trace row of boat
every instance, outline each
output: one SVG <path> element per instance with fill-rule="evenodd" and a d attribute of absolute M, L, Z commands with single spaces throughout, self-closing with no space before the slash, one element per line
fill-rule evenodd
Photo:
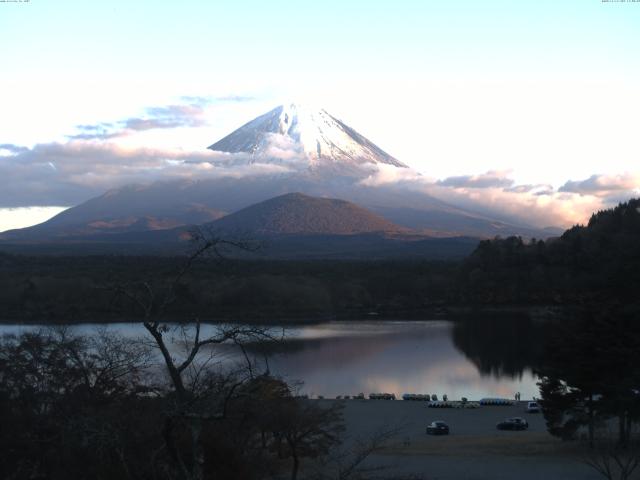
<path fill-rule="evenodd" d="M 439 401 L 437 395 L 421 394 L 415 394 L 407 393 L 401 396 L 403 401 L 421 401 L 428 402 L 428 407 L 433 408 L 476 408 L 483 405 L 490 406 L 511 406 L 516 404 L 513 400 L 502 398 L 484 398 L 477 402 L 468 401 L 465 397 L 458 401 L 449 401 L 445 395 L 443 400 Z M 396 400 L 395 393 L 370 393 L 367 397 L 371 400 Z M 353 396 L 346 395 L 344 396 L 337 396 L 336 399 L 341 400 L 353 399 L 356 400 L 365 400 L 364 392 Z M 304 398 L 308 398 L 305 394 Z M 317 398 L 325 398 L 321 396 Z"/>
<path fill-rule="evenodd" d="M 437 395 L 421 394 L 415 394 L 407 393 L 402 396 L 403 401 L 425 401 L 430 403 L 430 406 L 445 406 L 443 407 L 469 404 L 473 404 L 477 406 L 482 405 L 510 406 L 516 404 L 513 400 L 502 398 L 484 398 L 477 402 L 469 402 L 467 398 L 463 397 L 460 401 L 449 401 L 446 395 L 443 396 L 443 400 L 439 401 Z"/>

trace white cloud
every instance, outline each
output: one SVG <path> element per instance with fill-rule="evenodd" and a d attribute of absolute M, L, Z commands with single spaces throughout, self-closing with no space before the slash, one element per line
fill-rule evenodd
<path fill-rule="evenodd" d="M 309 165 L 309 162 L 300 144 L 296 143 L 291 137 L 280 134 L 272 133 L 266 135 L 265 141 L 267 144 L 264 149 L 262 155 L 267 158 L 273 158 L 277 159 L 298 165 L 302 164 Z"/>
<path fill-rule="evenodd" d="M 548 190 L 541 194 L 536 190 L 518 191 L 502 188 L 454 188 L 437 186 L 428 189 L 429 193 L 442 200 L 473 211 L 477 211 L 490 216 L 499 216 L 516 223 L 525 223 L 543 228 L 549 226 L 567 227 L 577 223 L 583 223 L 587 221 L 592 212 L 605 207 L 604 202 L 600 198 L 592 196 L 582 196 L 575 194 L 565 194 Z"/>
<path fill-rule="evenodd" d="M 401 183 L 405 182 L 414 183 L 421 185 L 430 183 L 430 180 L 416 171 L 410 168 L 398 168 L 391 165 L 381 164 L 375 165 L 370 163 L 367 167 L 371 170 L 371 174 L 360 182 L 362 185 L 371 186 L 376 186 L 395 183 Z"/>
<path fill-rule="evenodd" d="M 516 223 L 525 223 L 540 227 L 554 226 L 567 227 L 577 223 L 586 222 L 593 211 L 609 206 L 611 202 L 593 195 L 581 195 L 569 192 L 558 192 L 549 184 L 531 184 L 517 185 L 510 175 L 511 171 L 490 171 L 483 174 L 463 175 L 436 180 L 425 177 L 410 169 L 399 169 L 380 165 L 377 171 L 361 183 L 371 186 L 395 184 L 404 189 L 421 191 L 443 201 L 467 210 L 479 213 L 491 218 L 497 218 Z"/>
<path fill-rule="evenodd" d="M 0 232 L 12 229 L 21 228 L 44 222 L 52 217 L 65 210 L 67 207 L 48 206 L 50 207 L 37 207 L 5 208 L 0 208 Z"/>
<path fill-rule="evenodd" d="M 640 188 L 640 174 L 627 173 L 616 175 L 595 174 L 586 179 L 577 181 L 567 181 L 559 190 L 563 192 L 571 192 L 586 195 L 593 195 L 601 197 L 607 197 L 616 192 L 637 192 Z"/>
<path fill-rule="evenodd" d="M 515 181 L 507 177 L 509 171 L 490 171 L 486 173 L 478 175 L 466 175 L 449 177 L 437 182 L 438 185 L 443 186 L 457 188 L 481 188 L 504 187 L 511 187 Z"/>
<path fill-rule="evenodd" d="M 185 127 L 194 128 L 206 126 L 205 107 L 214 100 L 203 97 L 182 97 L 189 103 L 179 104 L 172 104 L 160 107 L 147 107 L 143 116 L 131 117 L 114 122 L 103 122 L 96 124 L 77 125 L 76 128 L 79 132 L 67 138 L 78 140 L 105 140 L 129 136 L 141 132 L 158 129 L 173 129 Z"/>
<path fill-rule="evenodd" d="M 0 207 L 18 207 L 36 205 L 73 205 L 100 194 L 109 189 L 131 183 L 149 183 L 154 181 L 178 178 L 203 178 L 228 176 L 232 177 L 290 172 L 290 166 L 267 163 L 246 154 L 226 154 L 207 150 L 189 151 L 177 149 L 129 148 L 110 142 L 74 140 L 63 144 L 59 143 L 40 144 L 31 149 L 15 149 L 18 153 L 0 157 L 0 176 L 5 182 L 4 188 L 0 190 Z"/>

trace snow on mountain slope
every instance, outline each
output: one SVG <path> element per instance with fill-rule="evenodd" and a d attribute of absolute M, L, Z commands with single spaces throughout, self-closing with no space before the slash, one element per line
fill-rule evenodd
<path fill-rule="evenodd" d="M 382 164 L 403 168 L 407 166 L 388 154 L 351 128 L 322 109 L 317 110 L 296 104 L 278 106 L 269 112 L 254 119 L 207 148 L 211 150 L 230 153 L 251 153 L 251 161 L 287 163 L 300 167 L 307 167 L 312 170 L 325 170 L 352 175 L 364 167 Z"/>

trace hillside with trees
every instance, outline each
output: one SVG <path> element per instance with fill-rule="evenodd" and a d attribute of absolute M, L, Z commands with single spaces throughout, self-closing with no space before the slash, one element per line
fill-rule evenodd
<path fill-rule="evenodd" d="M 640 285 L 640 198 L 619 205 L 615 208 L 594 213 L 586 226 L 574 226 L 559 237 L 545 241 L 533 239 L 527 242 L 518 237 L 482 241 L 474 252 L 463 264 L 458 282 L 460 299 L 464 302 L 488 304 L 545 304 L 578 305 L 590 302 L 636 302 L 638 289 Z"/>
<path fill-rule="evenodd" d="M 233 320 L 240 321 L 358 319 L 374 314 L 378 318 L 433 318 L 434 314 L 452 314 L 465 309 L 517 308 L 522 311 L 535 306 L 553 306 L 565 310 L 591 304 L 624 304 L 628 310 L 637 304 L 637 293 L 640 284 L 640 200 L 632 200 L 615 208 L 595 213 L 586 226 L 575 226 L 556 239 L 524 241 L 520 236 L 482 241 L 469 257 L 461 261 L 391 259 L 331 260 L 203 259 L 181 279 L 178 299 L 167 312 L 168 317 L 177 319 L 196 310 L 207 321 Z M 127 318 L 127 306 L 113 301 L 105 286 L 114 279 L 129 280 L 147 278 L 151 282 L 162 282 L 182 265 L 184 257 L 94 255 L 90 256 L 20 255 L 0 253 L 0 321 L 13 321 L 70 323 L 92 321 L 119 321 Z"/>

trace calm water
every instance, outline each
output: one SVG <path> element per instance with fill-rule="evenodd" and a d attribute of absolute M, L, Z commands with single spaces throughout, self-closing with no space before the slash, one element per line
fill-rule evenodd
<path fill-rule="evenodd" d="M 513 398 L 515 392 L 521 392 L 523 399 L 538 395 L 536 379 L 531 370 L 538 346 L 536 325 L 520 320 L 497 322 L 480 321 L 456 323 L 445 321 L 412 322 L 394 321 L 356 322 L 331 322 L 317 325 L 291 328 L 286 331 L 286 340 L 278 345 L 254 344 L 248 350 L 249 355 L 263 366 L 267 363 L 272 373 L 280 375 L 291 381 L 303 381 L 301 392 L 314 396 L 321 395 L 328 397 L 374 392 L 407 393 L 434 393 L 441 397 L 446 393 L 451 400 L 465 396 L 472 399 L 493 396 Z M 143 336 L 145 331 L 139 323 L 98 326 L 131 337 Z M 240 360 L 239 352 L 231 347 L 218 347 L 215 351 L 217 361 L 223 366 L 229 366 Z M 39 327 L 12 325 L 1 325 L 0 333 L 17 333 Z M 97 325 L 83 324 L 72 327 L 77 333 L 88 334 L 96 331 Z M 174 348 L 176 356 L 180 355 L 180 336 L 176 332 Z"/>

